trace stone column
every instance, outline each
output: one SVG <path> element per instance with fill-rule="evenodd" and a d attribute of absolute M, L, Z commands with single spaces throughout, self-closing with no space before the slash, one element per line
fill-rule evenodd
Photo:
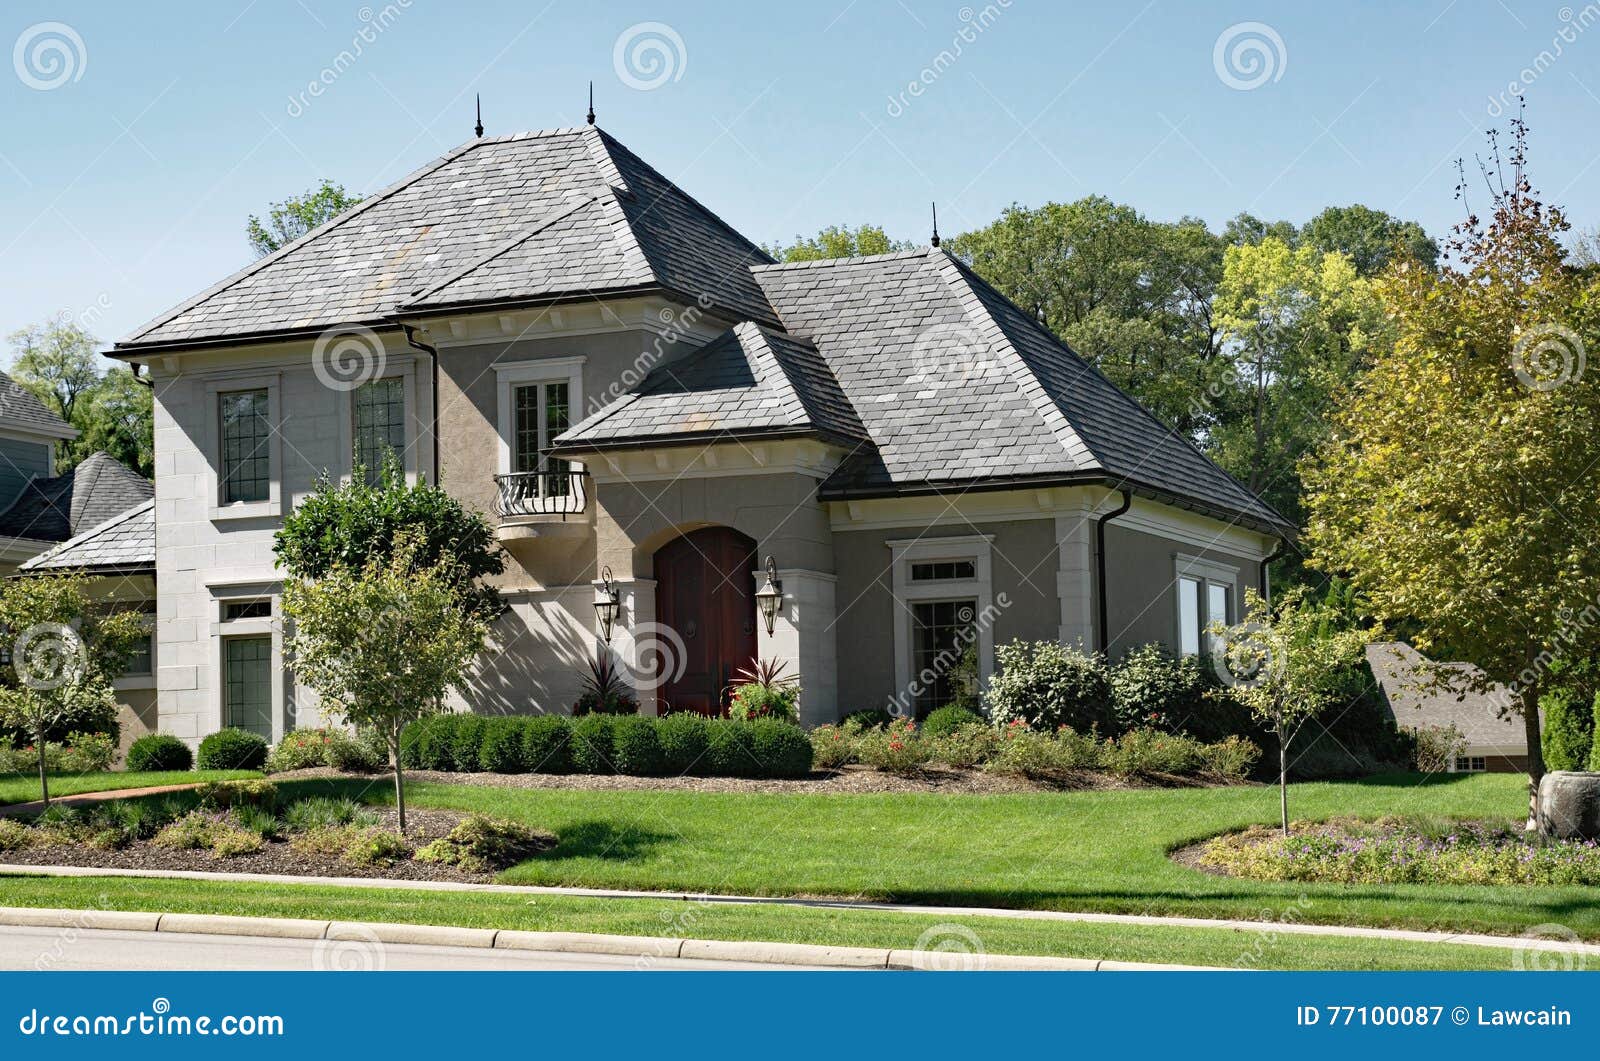
<path fill-rule="evenodd" d="M 676 634 L 668 635 L 656 624 L 656 580 L 641 578 L 613 579 L 619 598 L 620 608 L 613 630 L 611 646 L 639 700 L 641 716 L 657 716 L 663 713 L 659 694 L 663 680 L 683 664 L 681 641 L 674 641 Z M 598 618 L 591 614 L 590 621 L 598 640 L 601 636 Z M 593 584 L 597 591 L 603 584 L 597 580 Z"/>
<path fill-rule="evenodd" d="M 797 675 L 801 685 L 800 722 L 807 727 L 838 721 L 837 670 L 835 576 L 824 572 L 792 568 L 778 570 L 783 597 L 772 635 L 766 632 L 764 619 L 758 614 L 758 656 L 762 659 L 779 658 L 789 664 L 788 673 Z M 766 579 L 765 570 L 756 570 L 753 587 L 758 589 Z"/>
<path fill-rule="evenodd" d="M 1095 644 L 1094 630 L 1095 614 L 1094 512 L 1092 506 L 1082 505 L 1055 516 L 1055 535 L 1058 547 L 1058 567 L 1056 579 L 1060 610 L 1059 642 L 1065 646 L 1076 646 L 1091 652 Z"/>

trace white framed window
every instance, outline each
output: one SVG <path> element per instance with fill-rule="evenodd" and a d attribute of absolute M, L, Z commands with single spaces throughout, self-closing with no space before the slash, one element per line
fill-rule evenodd
<path fill-rule="evenodd" d="M 1458 756 L 1453 759 L 1452 772 L 1486 772 L 1486 759 L 1482 756 Z"/>
<path fill-rule="evenodd" d="M 1176 593 L 1174 642 L 1180 655 L 1198 655 L 1204 650 L 1208 640 L 1207 630 L 1214 624 L 1231 625 L 1238 621 L 1238 568 L 1207 559 L 1179 554 L 1175 559 L 1174 584 Z"/>
<path fill-rule="evenodd" d="M 897 713 L 921 715 L 949 701 L 955 691 L 953 668 L 970 647 L 976 649 L 980 685 L 993 674 L 993 638 L 992 535 L 969 536 L 891 540 L 885 543 L 891 551 L 891 584 L 895 603 L 894 644 L 896 690 L 893 708 Z"/>
<path fill-rule="evenodd" d="M 584 471 L 583 464 L 550 455 L 555 439 L 582 418 L 582 368 L 587 358 L 577 356 L 495 365 L 498 397 L 500 503 L 502 515 L 535 515 L 542 512 L 580 512 L 584 506 L 582 484 L 570 474 Z"/>
<path fill-rule="evenodd" d="M 281 626 L 275 619 L 278 582 L 265 580 L 216 583 L 209 586 L 212 607 L 213 675 L 211 689 L 218 726 L 243 728 L 274 743 L 295 726 L 292 710 L 286 710 L 288 685 L 285 675 Z"/>
<path fill-rule="evenodd" d="M 282 489 L 281 387 L 279 374 L 240 377 L 219 377 L 206 383 L 207 416 L 204 448 L 209 457 L 211 500 L 210 517 L 215 520 L 280 516 Z"/>
<path fill-rule="evenodd" d="M 353 462 L 362 468 L 368 483 L 378 482 L 383 466 L 391 454 L 403 463 L 406 450 L 407 405 L 405 379 L 395 376 L 369 381 L 352 391 L 354 448 Z"/>

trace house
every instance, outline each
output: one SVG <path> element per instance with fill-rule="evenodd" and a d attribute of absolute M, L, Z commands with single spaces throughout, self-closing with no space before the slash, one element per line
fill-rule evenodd
<path fill-rule="evenodd" d="M 1503 688 L 1459 693 L 1430 681 L 1427 669 L 1435 664 L 1405 642 L 1383 642 L 1367 646 L 1367 660 L 1393 720 L 1398 727 L 1413 731 L 1454 726 L 1466 740 L 1461 752 L 1451 760 L 1450 772 L 1526 772 L 1528 765 L 1527 741 L 1522 716 L 1500 709 L 1513 701 Z M 1448 663 L 1436 665 L 1470 680 L 1479 672 L 1470 663 Z"/>
<path fill-rule="evenodd" d="M 25 511 L 16 511 L 19 502 L 36 482 L 53 480 L 55 476 L 55 449 L 58 442 L 77 438 L 78 432 L 47 407 L 29 390 L 4 373 L 0 371 L 0 575 L 10 574 L 23 561 L 43 551 L 62 539 L 47 537 L 44 529 L 28 518 Z"/>
<path fill-rule="evenodd" d="M 1168 430 L 1016 306 L 939 247 L 866 258 L 781 265 L 609 135 L 593 126 L 470 141 L 118 342 L 112 355 L 142 367 L 154 381 L 160 727 L 192 740 L 229 723 L 275 738 L 319 716 L 286 667 L 272 533 L 324 470 L 344 476 L 394 450 L 409 476 L 426 476 L 492 517 L 508 561 L 499 585 L 509 605 L 465 701 L 483 712 L 567 711 L 587 660 L 605 636 L 595 601 L 618 605 L 609 646 L 627 666 L 647 712 L 720 709 L 729 677 L 755 657 L 785 659 L 803 682 L 802 719 L 809 726 L 870 705 L 924 712 L 950 696 L 950 663 L 973 644 L 982 674 L 992 672 L 995 645 L 1016 638 L 1057 640 L 1116 653 L 1149 641 L 1198 652 L 1207 621 L 1234 621 L 1292 527 L 1186 440 Z"/>

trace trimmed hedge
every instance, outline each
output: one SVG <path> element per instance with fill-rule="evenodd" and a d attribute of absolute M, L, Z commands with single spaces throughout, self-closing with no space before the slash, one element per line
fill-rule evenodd
<path fill-rule="evenodd" d="M 202 770 L 232 770 L 261 769 L 265 764 L 268 754 L 268 743 L 264 738 L 237 728 L 225 728 L 206 737 L 200 742 L 197 760 L 198 768 Z"/>
<path fill-rule="evenodd" d="M 195 756 L 187 744 L 177 737 L 168 734 L 152 733 L 136 739 L 129 748 L 126 763 L 127 771 L 135 772 L 187 771 L 192 768 Z"/>
<path fill-rule="evenodd" d="M 934 710 L 921 722 L 921 731 L 924 737 L 940 737 L 949 735 L 968 725 L 984 725 L 985 721 L 980 714 L 959 706 L 949 705 Z"/>
<path fill-rule="evenodd" d="M 661 718 L 592 714 L 574 718 L 563 716 L 509 716 L 488 718 L 466 714 L 445 714 L 408 725 L 402 736 L 402 760 L 407 768 L 465 772 L 481 771 L 551 773 L 623 774 L 633 776 L 687 775 L 762 778 L 806 777 L 812 766 L 812 746 L 805 733 L 796 726 L 772 718 L 745 722 L 680 713 Z"/>

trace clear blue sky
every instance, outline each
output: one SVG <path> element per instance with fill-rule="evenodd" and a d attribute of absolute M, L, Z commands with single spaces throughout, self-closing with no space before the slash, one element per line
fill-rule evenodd
<path fill-rule="evenodd" d="M 1583 226 L 1600 222 L 1600 7 L 1491 0 L 1286 4 L 1128 0 L 1091 4 L 1014 0 L 986 21 L 980 4 L 847 0 L 777 3 L 409 2 L 319 97 L 291 104 L 384 8 L 380 1 L 216 0 L 151 4 L 8 1 L 0 18 L 0 54 L 14 57 L 0 82 L 0 335 L 65 308 L 109 342 L 248 262 L 244 218 L 326 176 L 368 193 L 471 136 L 473 91 L 481 92 L 491 134 L 582 123 L 586 82 L 593 77 L 600 124 L 751 237 L 764 242 L 838 223 L 880 222 L 895 236 L 926 239 L 928 200 L 937 199 L 946 234 L 989 221 L 1006 205 L 1103 193 L 1161 219 L 1195 214 L 1218 226 L 1241 210 L 1300 222 L 1327 204 L 1359 201 L 1419 220 L 1437 236 L 1456 220 L 1453 159 L 1481 150 L 1492 98 L 1547 50 L 1555 56 L 1527 87 L 1536 182 Z M 630 87 L 613 62 L 617 39 L 640 22 L 666 23 L 672 73 L 657 87 Z M 1272 76 L 1253 89 L 1231 88 L 1216 67 L 1214 48 L 1224 32 L 1244 22 L 1264 22 L 1283 44 L 1256 30 L 1236 39 L 1263 41 Z M 66 23 L 75 33 L 66 83 L 43 89 L 63 68 L 18 63 L 14 45 L 42 22 Z M 965 25 L 970 37 L 952 65 L 937 60 Z M 1240 84 L 1255 74 L 1223 62 L 1223 74 Z M 622 67 L 636 84 L 648 84 L 651 69 Z M 927 74 L 923 94 L 890 101 Z"/>

